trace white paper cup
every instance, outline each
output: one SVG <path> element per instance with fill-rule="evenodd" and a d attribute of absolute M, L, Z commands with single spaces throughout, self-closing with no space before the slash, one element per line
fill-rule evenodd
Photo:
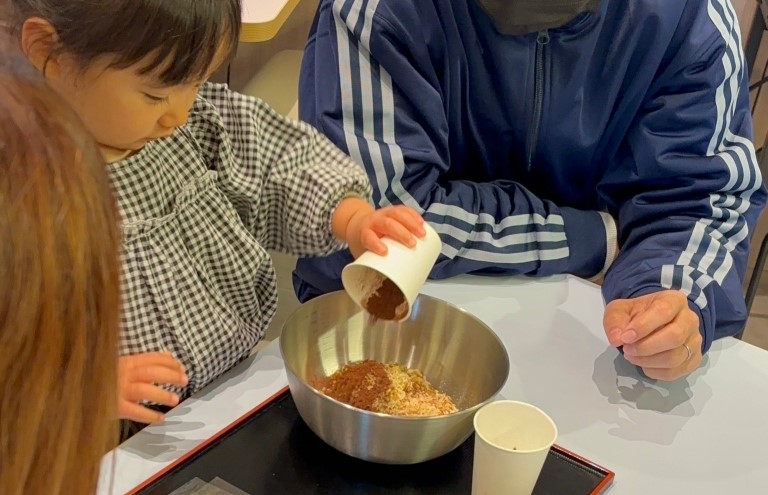
<path fill-rule="evenodd" d="M 474 417 L 475 439 L 472 490 L 472 495 L 531 495 L 549 451 L 557 437 L 557 427 L 548 415 L 533 405 L 514 401 L 503 400 L 490 403 L 478 410 Z"/>
<path fill-rule="evenodd" d="M 405 306 L 400 306 L 395 316 L 387 319 L 402 321 L 409 317 L 413 305 L 440 253 L 442 244 L 439 235 L 429 224 L 423 223 L 427 234 L 422 238 L 417 238 L 416 247 L 410 248 L 389 238 L 382 238 L 388 249 L 387 256 L 381 256 L 370 251 L 366 252 L 353 262 L 346 266 L 342 272 L 342 283 L 349 296 L 359 305 L 364 308 L 367 300 L 381 285 L 387 279 L 393 283 L 403 296 Z"/>

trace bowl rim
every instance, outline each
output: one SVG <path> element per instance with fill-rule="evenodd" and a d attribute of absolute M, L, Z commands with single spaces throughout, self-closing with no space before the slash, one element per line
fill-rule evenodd
<path fill-rule="evenodd" d="M 454 413 L 426 416 L 399 416 L 365 410 L 335 399 L 317 389 L 299 375 L 288 363 L 285 358 L 284 341 L 281 337 L 282 331 L 291 319 L 292 316 L 304 308 L 304 303 L 292 312 L 282 325 L 279 340 L 279 347 L 284 368 L 311 392 L 322 400 L 327 400 L 353 412 L 385 420 L 406 421 L 418 421 L 453 418 L 470 414 L 495 399 L 507 383 L 511 369 L 509 353 L 504 343 L 491 326 L 487 324 L 471 312 L 450 302 L 440 298 L 420 293 L 414 301 L 414 307 L 420 298 L 435 301 L 448 306 L 466 315 L 477 322 L 489 332 L 503 350 L 504 360 L 506 367 L 506 375 L 497 389 L 486 399 L 468 408 L 460 409 Z M 312 300 L 319 300 L 333 295 L 337 297 L 344 290 L 324 294 Z M 366 310 L 359 308 L 362 312 Z"/>

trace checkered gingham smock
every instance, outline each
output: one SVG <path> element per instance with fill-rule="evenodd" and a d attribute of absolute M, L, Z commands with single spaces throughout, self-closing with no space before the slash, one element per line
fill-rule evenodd
<path fill-rule="evenodd" d="M 137 154 L 108 166 L 123 222 L 121 355 L 168 350 L 188 368 L 189 384 L 185 390 L 173 389 L 185 398 L 206 385 L 248 355 L 262 337 L 275 312 L 277 303 L 276 275 L 267 249 L 283 251 L 301 256 L 325 255 L 346 247 L 331 235 L 331 214 L 342 199 L 350 196 L 371 197 L 370 185 L 363 169 L 307 124 L 285 118 L 257 99 L 233 92 L 223 85 L 206 84 L 201 90 L 187 123 L 168 138 L 150 143 Z"/>

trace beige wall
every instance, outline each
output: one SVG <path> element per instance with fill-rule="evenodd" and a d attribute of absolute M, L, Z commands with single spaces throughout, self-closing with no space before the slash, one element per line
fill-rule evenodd
<path fill-rule="evenodd" d="M 757 0 L 732 0 L 732 3 L 739 19 L 742 30 L 745 34 L 757 6 Z"/>
<path fill-rule="evenodd" d="M 288 49 L 303 50 L 319 0 L 301 0 L 291 15 L 275 37 L 270 41 L 258 43 L 241 43 L 238 48 L 238 52 L 231 66 L 230 83 L 232 88 L 239 91 L 243 90 L 249 80 L 255 76 L 273 55 L 280 51 Z M 219 81 L 224 79 L 224 73 L 220 72 L 214 78 Z"/>

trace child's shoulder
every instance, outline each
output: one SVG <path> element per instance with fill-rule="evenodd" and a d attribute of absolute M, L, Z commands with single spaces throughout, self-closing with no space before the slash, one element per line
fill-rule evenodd
<path fill-rule="evenodd" d="M 202 85 L 199 91 L 196 106 L 200 105 L 206 108 L 211 106 L 217 110 L 220 114 L 252 112 L 262 110 L 266 105 L 263 101 L 255 97 L 250 96 L 231 90 L 226 84 L 214 83 L 209 82 Z"/>
<path fill-rule="evenodd" d="M 219 85 L 210 83 L 205 83 L 200 89 L 190 112 L 190 121 L 193 121 L 195 117 L 200 116 L 204 117 L 208 119 L 213 118 L 220 118 L 219 108 L 221 103 L 225 102 L 224 94 Z"/>
<path fill-rule="evenodd" d="M 226 84 L 206 82 L 199 89 L 196 105 L 201 104 L 216 106 L 218 106 L 217 103 L 221 104 L 226 103 L 229 98 L 231 93 L 233 93 Z"/>
<path fill-rule="evenodd" d="M 234 91 L 225 84 L 208 82 L 201 86 L 193 111 L 206 112 L 215 112 L 227 123 L 228 119 L 261 118 L 275 111 L 261 99 Z"/>
<path fill-rule="evenodd" d="M 195 103 L 191 111 L 188 125 L 196 130 L 208 133 L 213 129 L 227 134 L 232 138 L 242 137 L 249 138 L 255 133 L 259 133 L 268 127 L 281 127 L 279 121 L 284 118 L 262 100 L 258 98 L 233 91 L 225 84 L 205 83 L 200 89 Z"/>
<path fill-rule="evenodd" d="M 264 103 L 256 98 L 241 94 L 233 91 L 225 84 L 205 83 L 201 87 L 189 115 L 185 129 L 204 151 L 209 151 L 233 148 L 235 144 L 250 140 L 257 133 L 264 114 Z"/>
<path fill-rule="evenodd" d="M 195 137 L 208 139 L 212 137 L 221 138 L 227 134 L 227 117 L 230 113 L 231 101 L 231 92 L 226 85 L 221 84 L 205 83 L 200 89 L 196 99 L 190 111 L 188 121 L 185 127 L 193 133 Z"/>

